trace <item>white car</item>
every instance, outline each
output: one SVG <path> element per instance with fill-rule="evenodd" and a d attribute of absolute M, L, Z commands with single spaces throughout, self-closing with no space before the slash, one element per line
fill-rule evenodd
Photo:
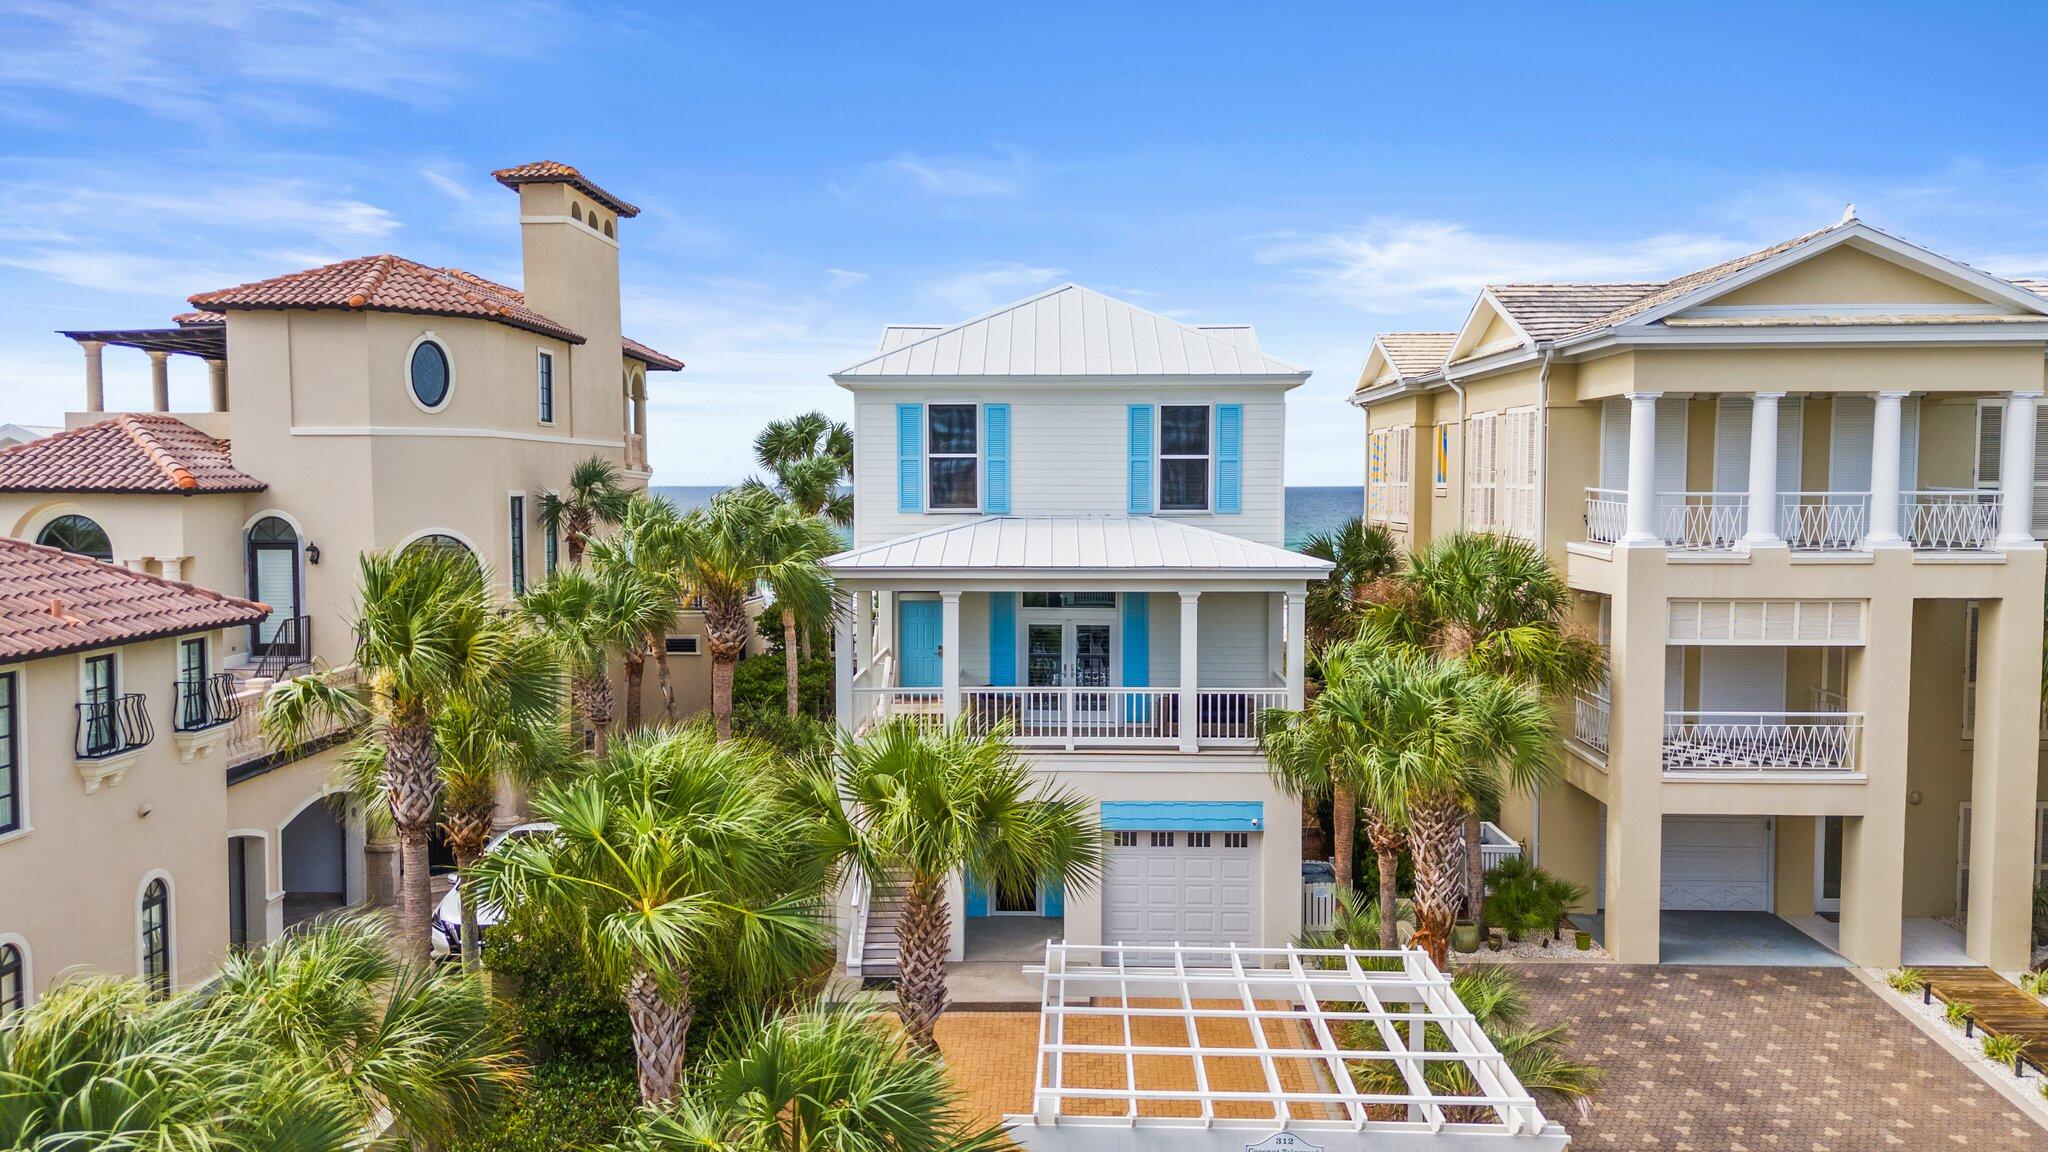
<path fill-rule="evenodd" d="M 461 879 L 458 874 L 453 880 L 449 889 L 436 908 L 430 932 L 432 954 L 437 960 L 459 955 L 458 941 L 460 937 L 462 917 L 459 889 Z M 557 828 L 552 822 L 541 821 L 516 825 L 497 834 L 488 841 L 484 852 L 488 854 L 513 837 L 552 834 Z M 485 902 L 476 909 L 477 927 L 480 939 L 502 918 L 503 909 L 494 902 Z"/>

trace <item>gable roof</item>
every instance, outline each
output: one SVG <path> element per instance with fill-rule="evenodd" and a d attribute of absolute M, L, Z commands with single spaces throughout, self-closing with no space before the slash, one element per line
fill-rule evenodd
<path fill-rule="evenodd" d="M 198 493 L 262 491 L 267 485 L 233 467 L 228 440 L 215 438 L 165 413 L 132 413 L 29 441 L 0 451 L 0 492 Z"/>
<path fill-rule="evenodd" d="M 609 193 L 586 178 L 578 169 L 566 164 L 543 160 L 492 171 L 492 176 L 502 185 L 516 190 L 520 185 L 556 183 L 566 184 L 577 189 L 624 218 L 631 218 L 640 214 L 637 207 Z"/>
<path fill-rule="evenodd" d="M 523 293 L 459 269 L 437 269 L 389 253 L 357 258 L 189 297 L 190 303 L 203 310 L 264 309 L 341 309 L 482 318 L 574 343 L 583 343 L 585 337 L 525 306 Z"/>
<path fill-rule="evenodd" d="M 1486 290 L 1502 312 L 1534 339 L 1555 339 L 1579 331 L 1663 287 L 1657 282 L 1623 282 L 1615 283 L 1532 283 L 1489 285 Z"/>
<path fill-rule="evenodd" d="M 1304 554 L 1164 518 L 1144 516 L 1007 516 L 978 519 L 853 549 L 826 558 L 823 565 L 833 573 L 875 575 L 893 572 L 958 571 L 962 570 L 1047 573 L 1155 573 L 1164 576 L 1198 571 L 1214 575 L 1323 577 L 1333 565 Z"/>
<path fill-rule="evenodd" d="M 1244 326 L 1205 327 L 1183 324 L 1070 282 L 946 328 L 913 338 L 914 328 L 902 326 L 901 342 L 891 349 L 889 331 L 885 331 L 883 351 L 833 374 L 835 379 L 850 377 L 1065 376 L 1258 376 L 1306 379 L 1308 372 L 1263 353 Z"/>
<path fill-rule="evenodd" d="M 1450 332 L 1404 332 L 1380 334 L 1376 339 L 1390 365 L 1400 378 L 1412 378 L 1428 375 L 1440 370 L 1456 336 Z"/>
<path fill-rule="evenodd" d="M 256 622 L 270 611 L 260 603 L 161 578 L 20 540 L 0 538 L 0 660 L 44 657 L 82 650 Z"/>

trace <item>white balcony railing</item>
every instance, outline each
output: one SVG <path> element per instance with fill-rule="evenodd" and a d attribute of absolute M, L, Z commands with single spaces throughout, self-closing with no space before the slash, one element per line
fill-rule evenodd
<path fill-rule="evenodd" d="M 346 724 L 330 719 L 319 720 L 294 746 L 281 746 L 268 739 L 261 731 L 262 702 L 273 682 L 263 679 L 243 682 L 233 696 L 236 712 L 224 744 L 226 765 L 233 768 L 275 756 L 287 759 L 322 746 L 345 730 Z M 360 683 L 359 668 L 351 664 L 324 674 L 330 681 L 350 687 Z"/>
<path fill-rule="evenodd" d="M 1199 741 L 1206 744 L 1254 744 L 1263 732 L 1263 715 L 1267 710 L 1287 707 L 1288 694 L 1285 688 L 1254 689 L 1200 690 L 1197 695 L 1200 723 L 1197 733 Z"/>
<path fill-rule="evenodd" d="M 894 717 L 909 716 L 936 726 L 942 724 L 944 719 L 943 692 L 940 688 L 856 687 L 854 691 L 855 731 Z"/>
<path fill-rule="evenodd" d="M 1480 855 L 1483 869 L 1489 872 L 1506 860 L 1520 858 L 1522 854 L 1522 845 L 1491 821 L 1482 821 L 1480 827 Z"/>
<path fill-rule="evenodd" d="M 1626 514 L 1627 494 L 1624 490 L 1589 488 L 1587 492 L 1586 525 L 1588 542 L 1612 544 L 1626 534 Z"/>
<path fill-rule="evenodd" d="M 1901 493 L 1900 532 L 1915 550 L 1941 552 L 1985 551 L 1991 548 L 1998 534 L 2002 498 L 2000 492 L 1968 489 L 1941 489 Z"/>
<path fill-rule="evenodd" d="M 1584 693 L 1576 697 L 1573 738 L 1577 743 L 1603 756 L 1609 752 L 1610 701 L 1604 696 L 1596 693 Z"/>
<path fill-rule="evenodd" d="M 1746 532 L 1748 497 L 1746 493 L 1706 492 L 1669 492 L 1658 494 L 1659 529 L 1667 548 L 1676 551 L 1731 550 Z"/>
<path fill-rule="evenodd" d="M 1667 711 L 1662 749 L 1663 769 L 1669 771 L 1855 771 L 1858 765 L 1863 714 L 1843 712 L 1775 712 Z"/>
<path fill-rule="evenodd" d="M 1803 491 L 1779 493 L 1779 533 L 1793 551 L 1836 551 L 1860 548 L 1868 529 L 1870 494 L 1866 492 Z"/>
<path fill-rule="evenodd" d="M 1017 743 L 1036 746 L 1178 746 L 1183 731 L 1180 689 L 1171 687 L 963 687 L 960 691 L 960 716 L 972 731 L 989 732 L 1004 724 Z M 1261 737 L 1265 712 L 1286 706 L 1289 696 L 1285 688 L 1207 689 L 1195 691 L 1196 728 L 1192 734 L 1200 746 L 1251 746 Z M 935 725 L 944 721 L 944 692 L 937 688 L 854 688 L 856 728 L 897 716 L 911 716 Z"/>

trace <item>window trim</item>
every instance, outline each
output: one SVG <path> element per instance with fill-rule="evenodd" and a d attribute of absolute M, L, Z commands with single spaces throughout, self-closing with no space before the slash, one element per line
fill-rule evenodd
<path fill-rule="evenodd" d="M 31 831 L 27 791 L 27 773 L 22 770 L 22 723 L 27 711 L 23 706 L 23 697 L 26 685 L 21 666 L 0 669 L 0 708 L 8 711 L 8 723 L 4 737 L 0 737 L 0 751 L 4 751 L 8 763 L 0 772 L 8 776 L 13 805 L 12 822 L 0 826 L 0 842 L 26 835 Z"/>
<path fill-rule="evenodd" d="M 697 656 L 703 654 L 703 648 L 699 637 L 692 635 L 687 636 L 668 636 L 664 638 L 664 649 L 667 655 L 684 656 Z M 677 644 L 686 644 L 687 648 L 678 648 Z"/>
<path fill-rule="evenodd" d="M 105 563 L 113 563 L 115 552 L 110 534 L 99 520 L 87 514 L 76 505 L 57 507 L 36 529 L 31 541 L 41 547 L 54 547 L 69 554 Z M 69 520 L 82 521 L 93 526 L 108 543 L 108 556 L 103 558 L 80 552 L 74 552 L 59 545 L 45 543 L 43 538 L 57 523 Z"/>
<path fill-rule="evenodd" d="M 508 583 L 513 595 L 521 595 L 527 590 L 526 567 L 526 521 L 527 515 L 526 494 L 522 489 L 507 492 L 508 562 Z"/>
<path fill-rule="evenodd" d="M 1432 444 L 1433 462 L 1432 485 L 1434 494 L 1441 495 L 1447 492 L 1450 480 L 1450 441 L 1452 421 L 1437 421 L 1433 426 L 1433 440 Z"/>
<path fill-rule="evenodd" d="M 136 914 L 137 974 L 147 984 L 151 984 L 161 996 L 167 997 L 176 991 L 177 977 L 176 907 L 174 883 L 168 872 L 158 868 L 146 874 L 138 888 L 135 906 Z M 160 982 L 152 982 L 149 966 L 150 952 L 146 915 L 151 900 L 150 889 L 159 883 L 162 888 L 162 923 L 164 971 Z"/>
<path fill-rule="evenodd" d="M 118 740 L 118 719 L 113 710 L 115 702 L 120 699 L 123 674 L 121 651 L 116 649 L 83 653 L 78 657 L 76 701 L 81 706 L 90 705 L 91 678 L 89 670 L 97 663 L 104 661 L 108 671 L 107 697 L 109 729 L 114 731 L 113 739 Z"/>
<path fill-rule="evenodd" d="M 536 351 L 537 424 L 552 426 L 556 423 L 555 414 L 555 358 L 552 350 L 541 348 Z"/>
<path fill-rule="evenodd" d="M 409 344 L 402 365 L 402 377 L 406 394 L 415 407 L 424 413 L 435 414 L 445 411 L 452 401 L 456 376 L 454 359 L 447 343 L 430 329 L 424 331 Z M 433 343 L 442 355 L 447 373 L 446 389 L 439 404 L 430 406 L 420 399 L 412 379 L 412 365 L 417 349 L 424 343 Z"/>
<path fill-rule="evenodd" d="M 176 675 L 173 703 L 173 731 L 183 731 L 189 729 L 185 709 L 189 701 L 198 701 L 202 714 L 194 723 L 202 724 L 206 723 L 206 683 L 212 669 L 212 657 L 207 633 L 178 637 L 174 650 Z M 197 679 L 188 683 L 186 660 L 186 652 L 196 646 L 199 653 Z"/>
<path fill-rule="evenodd" d="M 1217 437 L 1216 407 L 1215 403 L 1162 403 L 1154 403 L 1155 449 L 1153 454 L 1154 514 L 1170 516 L 1216 515 Z M 1166 453 L 1164 413 L 1167 408 L 1201 408 L 1206 410 L 1207 452 L 1200 456 Z M 1207 466 L 1202 508 L 1168 508 L 1165 502 L 1164 465 L 1169 460 L 1204 460 Z"/>
<path fill-rule="evenodd" d="M 33 976 L 33 953 L 26 938 L 17 933 L 0 933 L 0 955 L 12 950 L 19 980 L 20 995 L 18 1004 L 11 1007 L 0 1000 L 0 1020 L 4 1020 L 12 1011 L 24 1009 L 36 1002 L 36 997 Z"/>
<path fill-rule="evenodd" d="M 952 514 L 979 514 L 983 509 L 986 441 L 982 401 L 943 400 L 926 402 L 923 407 L 923 439 L 920 462 L 924 509 L 925 513 Z M 932 461 L 938 459 L 973 459 L 975 468 L 971 490 L 972 504 L 938 506 L 932 486 Z M 973 453 L 936 452 L 932 426 L 933 414 L 937 408 L 970 408 L 973 412 L 975 448 Z"/>

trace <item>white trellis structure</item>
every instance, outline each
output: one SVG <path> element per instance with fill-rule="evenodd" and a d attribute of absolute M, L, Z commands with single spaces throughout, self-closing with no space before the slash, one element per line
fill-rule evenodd
<path fill-rule="evenodd" d="M 1006 1116 L 1012 1138 L 1031 1152 L 1316 1152 L 1326 1148 L 1455 1152 L 1506 1149 L 1552 1152 L 1570 1142 L 1563 1128 L 1547 1118 L 1451 988 L 1450 980 L 1421 951 L 1281 948 L 1079 945 L 1048 943 L 1045 965 L 1025 969 L 1043 982 L 1032 1114 Z M 1356 1089 L 1349 1068 L 1366 1060 L 1394 1064 L 1406 1091 L 1379 1094 Z M 1460 1062 L 1477 1095 L 1437 1093 L 1423 1076 L 1426 1064 Z M 1337 1025 L 1370 1021 L 1382 1049 L 1345 1048 L 1337 1037 Z M 1190 1065 L 1194 1086 L 1162 1082 L 1157 1069 Z M 1165 1020 L 1173 1042 L 1145 1042 Z M 1293 1041 L 1269 1036 L 1268 1023 L 1278 1021 Z M 1263 1087 L 1237 1087 L 1252 1067 Z M 1389 959 L 1399 967 L 1376 971 L 1365 964 Z M 1425 1027 L 1441 1029 L 1432 1045 Z"/>

